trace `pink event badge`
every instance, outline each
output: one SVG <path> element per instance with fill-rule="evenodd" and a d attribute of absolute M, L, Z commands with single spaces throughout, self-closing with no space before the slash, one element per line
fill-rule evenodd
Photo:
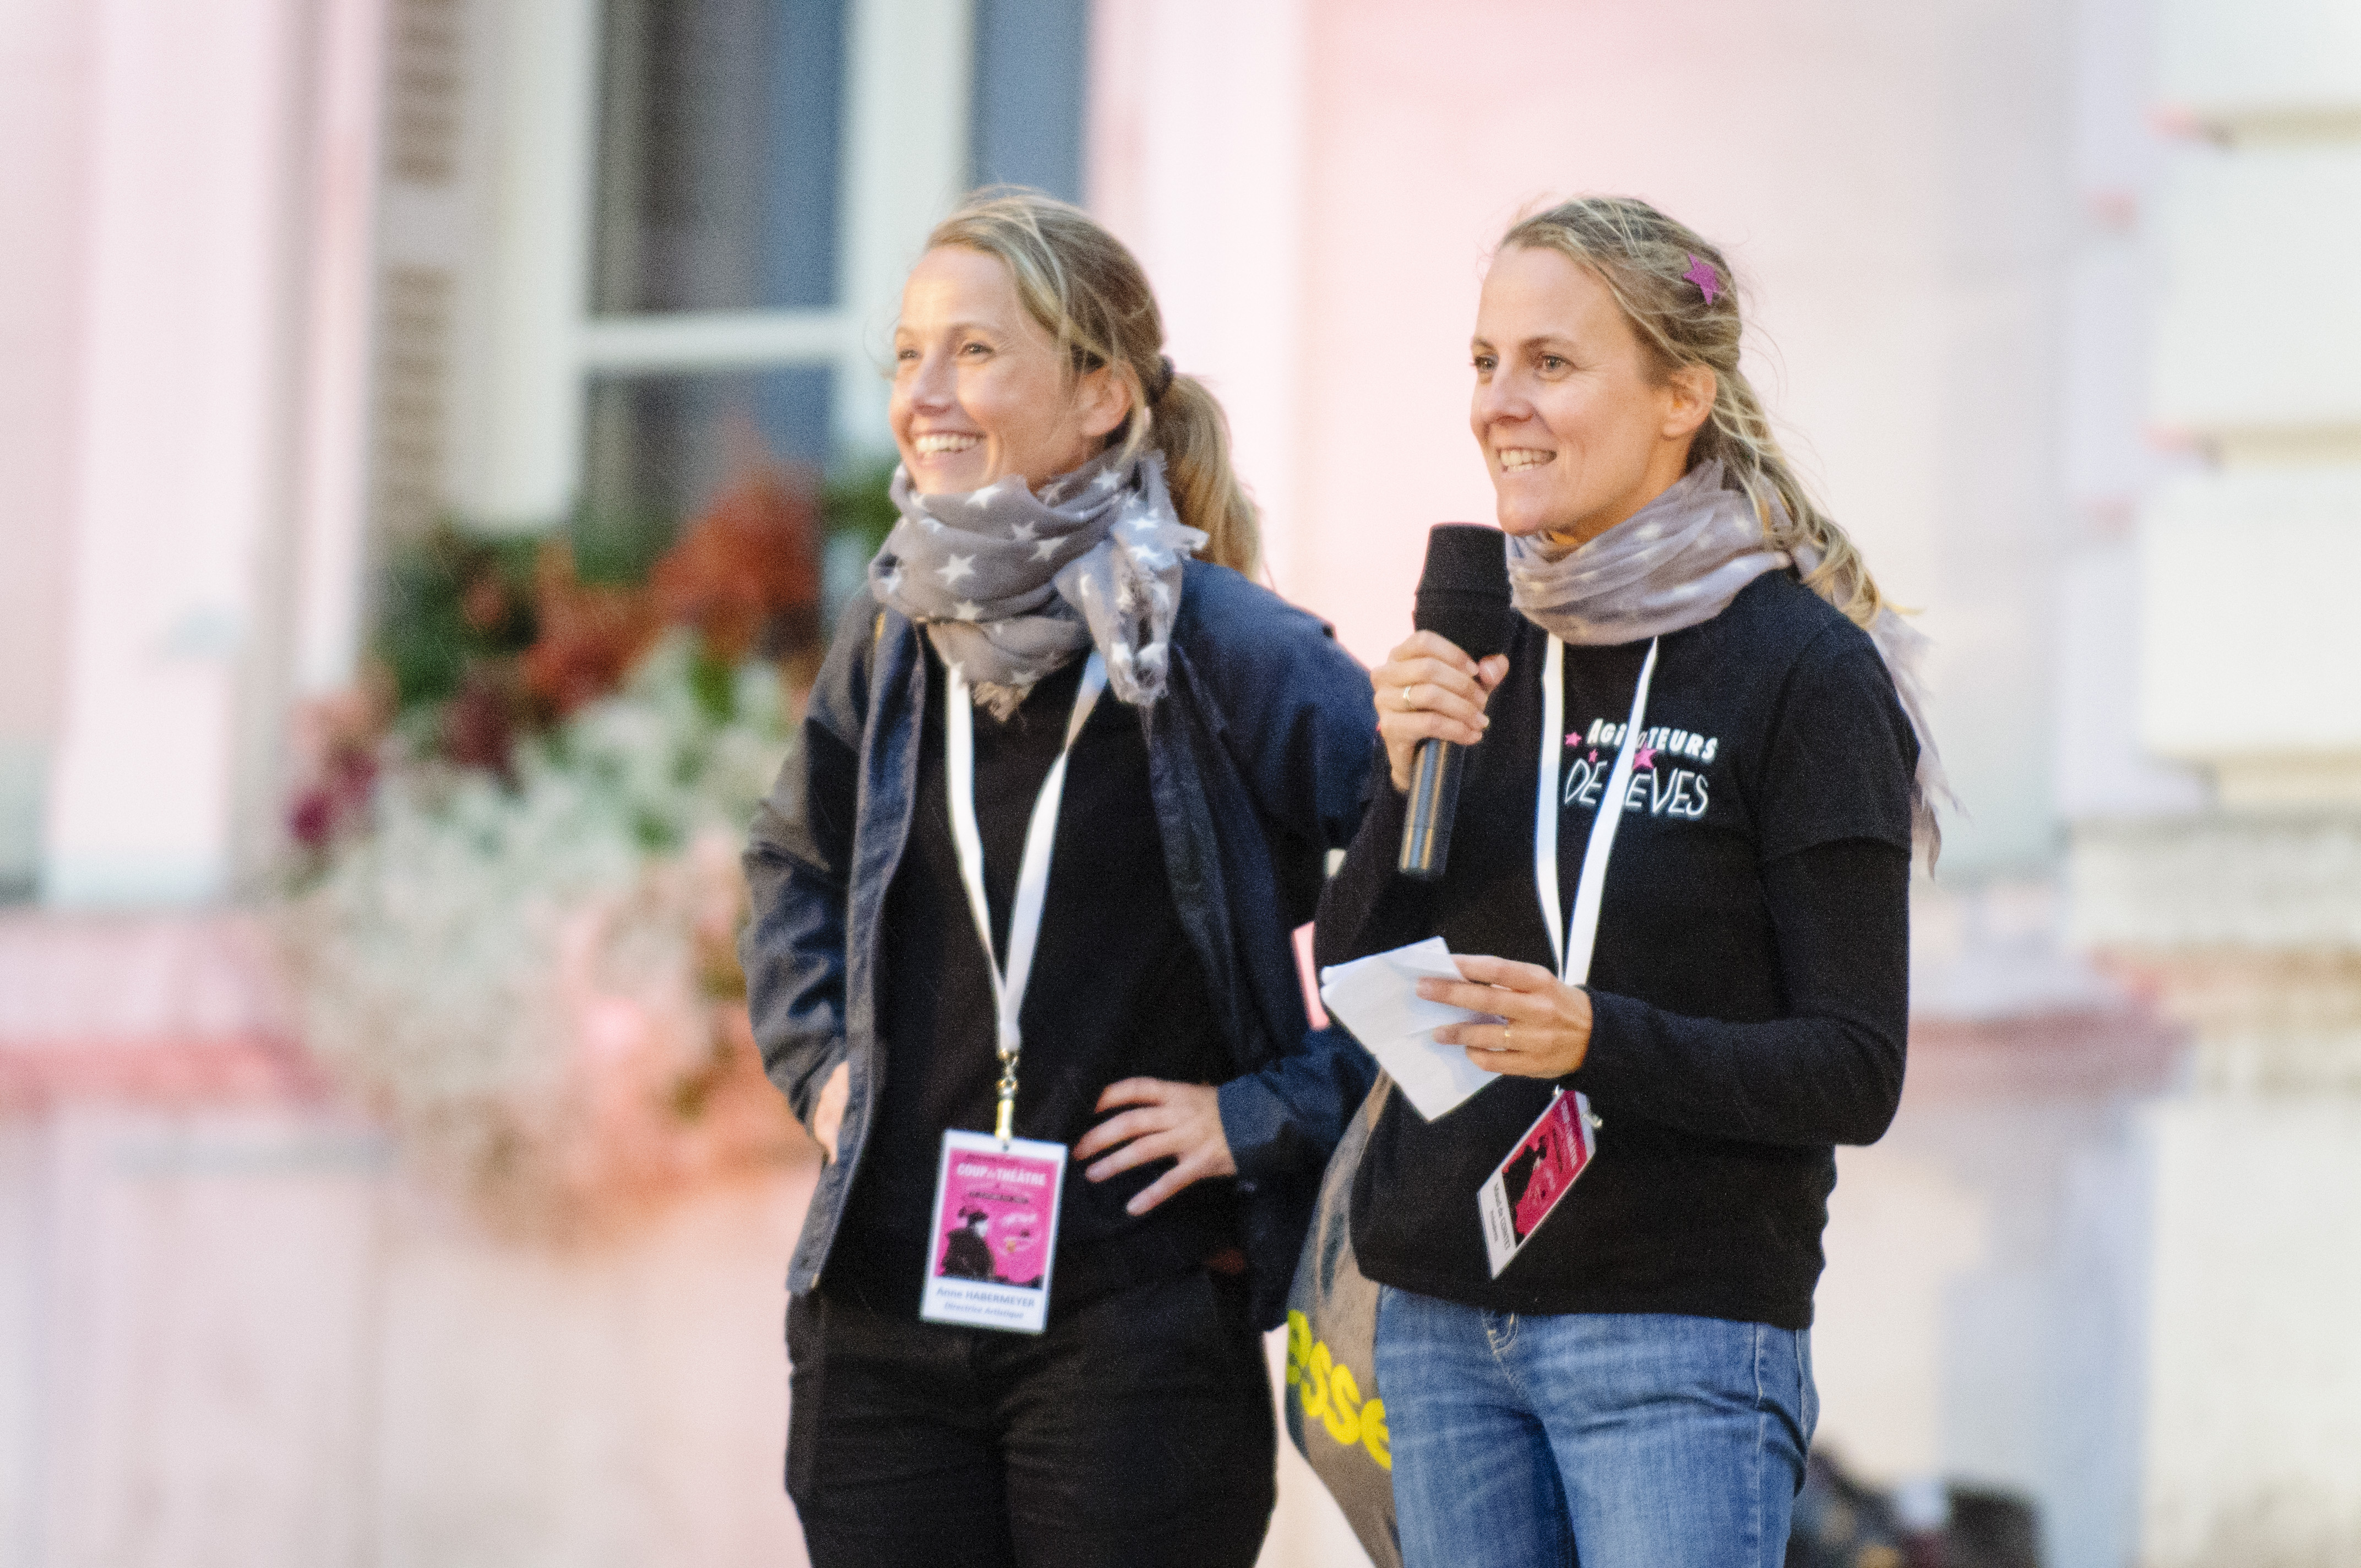
<path fill-rule="evenodd" d="M 1045 1327 L 1066 1147 L 1059 1144 L 1016 1138 L 1005 1147 L 987 1134 L 950 1131 L 944 1134 L 920 1314 L 927 1321 L 1022 1332 L 1039 1332 Z"/>
<path fill-rule="evenodd" d="M 1491 1275 L 1497 1278 L 1570 1190 L 1595 1154 L 1595 1122 L 1585 1095 L 1560 1091 L 1478 1191 L 1478 1204 Z"/>

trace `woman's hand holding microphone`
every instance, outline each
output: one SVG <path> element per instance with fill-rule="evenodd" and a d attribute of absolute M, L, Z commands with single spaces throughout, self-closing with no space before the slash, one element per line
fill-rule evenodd
<path fill-rule="evenodd" d="M 1436 1029 L 1437 1043 L 1461 1046 L 1478 1067 L 1513 1076 L 1556 1079 L 1578 1069 L 1587 1054 L 1593 1012 L 1587 992 L 1564 984 L 1549 969 L 1489 956 L 1454 956 L 1463 981 L 1422 980 L 1417 989 L 1422 997 L 1498 1017 L 1499 1023 L 1471 1022 Z M 1417 631 L 1395 648 L 1372 675 L 1375 705 L 1395 789 L 1407 791 L 1417 745 L 1430 738 L 1469 746 L 1480 741 L 1489 722 L 1484 707 L 1508 673 L 1508 658 L 1496 654 L 1479 662 L 1433 631 Z"/>
<path fill-rule="evenodd" d="M 1434 738 L 1460 745 L 1477 745 L 1489 723 L 1483 707 L 1508 672 L 1508 658 L 1497 654 L 1478 662 L 1435 632 L 1420 630 L 1397 646 L 1372 675 L 1379 733 L 1385 743 L 1394 788 L 1409 789 L 1413 756 L 1420 742 Z"/>

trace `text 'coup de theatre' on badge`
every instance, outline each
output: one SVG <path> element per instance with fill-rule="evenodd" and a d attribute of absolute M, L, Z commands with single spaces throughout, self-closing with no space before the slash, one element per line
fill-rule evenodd
<path fill-rule="evenodd" d="M 988 1134 L 947 1131 L 941 1151 L 920 1313 L 926 1321 L 1022 1332 L 1040 1332 L 1046 1323 L 1066 1149 L 1060 1144 L 1025 1139 L 1003 1141 Z"/>

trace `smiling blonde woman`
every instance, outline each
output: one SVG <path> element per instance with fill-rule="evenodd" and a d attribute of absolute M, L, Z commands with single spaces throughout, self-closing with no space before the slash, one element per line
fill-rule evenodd
<path fill-rule="evenodd" d="M 828 655 L 794 754 L 754 826 L 747 860 L 754 917 L 742 943 L 754 1026 L 772 1076 L 829 1154 L 792 1266 L 790 1486 L 816 1564 L 1250 1565 L 1273 1507 L 1275 1437 L 1260 1330 L 1276 1324 L 1323 1164 L 1372 1075 L 1357 1047 L 1308 1025 L 1290 934 L 1311 916 L 1328 850 L 1350 841 L 1376 752 L 1367 677 L 1319 622 L 1255 584 L 1256 515 L 1230 469 L 1220 407 L 1165 356 L 1158 305 L 1131 254 L 1082 212 L 1027 192 L 976 199 L 940 225 L 907 280 L 894 342 L 895 527 Z M 1060 1187 L 1054 1215 L 1016 1189 L 973 1197 L 973 1175 Z"/>
<path fill-rule="evenodd" d="M 1637 200 L 1597 197 L 1555 206 L 1509 231 L 1483 284 L 1472 348 L 1471 425 L 1494 481 L 1518 619 L 1508 653 L 1477 661 L 1430 631 L 1413 634 L 1372 677 L 1391 777 L 1321 905 L 1316 947 L 1324 965 L 1442 935 L 1464 978 L 1421 982 L 1421 993 L 1480 1015 L 1434 1035 L 1499 1076 L 1433 1124 L 1394 1095 L 1374 1126 L 1352 1190 L 1353 1242 L 1362 1271 L 1380 1284 L 1375 1362 L 1389 1424 L 1400 1543 L 1408 1568 L 1580 1563 L 1583 1568 L 1777 1568 L 1816 1414 L 1808 1336 L 1836 1144 L 1873 1142 L 1893 1115 L 1902 1084 L 1913 820 L 1929 840 L 1939 775 L 1913 720 L 1912 636 L 1885 608 L 1858 553 L 1794 479 L 1738 363 L 1742 322 L 1726 259 L 1697 234 Z M 1412 750 L 1429 737 L 1471 745 L 1447 875 L 1434 883 L 1393 875 Z M 1576 1131 L 1584 1096 L 1599 1122 Z"/>

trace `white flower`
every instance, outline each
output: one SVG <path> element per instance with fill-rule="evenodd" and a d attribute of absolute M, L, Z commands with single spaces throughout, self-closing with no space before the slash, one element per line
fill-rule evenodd
<path fill-rule="evenodd" d="M 467 1105 L 531 1102 L 562 1086 L 582 1042 L 565 992 L 566 948 L 595 916 L 599 987 L 630 997 L 649 1018 L 669 1017 L 694 998 L 696 909 L 674 885 L 692 860 L 727 865 L 786 752 L 787 717 L 774 670 L 752 663 L 734 674 L 726 719 L 705 708 L 693 684 L 694 640 L 676 632 L 650 652 L 623 692 L 586 707 L 549 738 L 519 749 L 513 790 L 482 774 L 414 762 L 390 764 L 373 805 L 371 832 L 337 851 L 320 881 L 290 902 L 282 922 L 311 1048 L 381 1089 L 399 1116 L 441 1117 Z"/>

